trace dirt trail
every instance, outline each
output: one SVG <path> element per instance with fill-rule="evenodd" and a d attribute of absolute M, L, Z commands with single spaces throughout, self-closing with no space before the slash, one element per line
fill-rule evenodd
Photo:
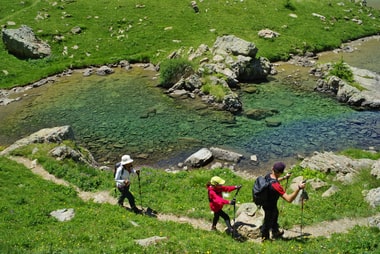
<path fill-rule="evenodd" d="M 71 186 L 77 191 L 79 197 L 86 201 L 92 201 L 98 203 L 107 203 L 115 205 L 117 204 L 115 197 L 112 197 L 108 191 L 92 192 L 86 192 L 82 191 L 77 187 L 64 180 L 56 178 L 55 176 L 49 173 L 40 165 L 35 162 L 23 157 L 9 157 L 13 160 L 24 165 L 34 173 L 41 176 L 43 179 L 48 180 L 60 185 Z M 342 233 L 346 232 L 357 225 L 364 226 L 368 226 L 368 218 L 356 218 L 354 219 L 346 218 L 338 220 L 321 222 L 315 225 L 307 226 L 303 226 L 302 231 L 303 235 L 315 237 L 322 236 L 329 237 L 334 233 Z M 210 222 L 205 220 L 191 218 L 169 214 L 157 214 L 157 219 L 164 221 L 173 221 L 179 223 L 187 223 L 198 229 L 206 230 L 210 230 Z M 292 229 L 285 231 L 284 237 L 292 238 L 301 236 L 301 230 L 300 226 L 297 226 Z M 225 226 L 222 223 L 218 223 L 218 230 L 223 231 Z"/>

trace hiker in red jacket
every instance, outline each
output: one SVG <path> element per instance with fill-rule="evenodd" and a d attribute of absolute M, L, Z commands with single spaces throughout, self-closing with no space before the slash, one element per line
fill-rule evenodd
<path fill-rule="evenodd" d="M 227 234 L 233 234 L 233 229 L 231 225 L 229 215 L 222 210 L 223 206 L 227 204 L 234 205 L 236 202 L 235 198 L 230 201 L 223 198 L 222 193 L 225 192 L 231 192 L 237 189 L 241 189 L 241 185 L 237 186 L 222 186 L 226 181 L 217 176 L 212 177 L 210 182 L 208 182 L 206 186 L 208 190 L 208 193 L 210 209 L 214 212 L 214 216 L 212 224 L 211 230 L 216 230 L 216 226 L 221 216 L 224 219 L 227 226 Z"/>

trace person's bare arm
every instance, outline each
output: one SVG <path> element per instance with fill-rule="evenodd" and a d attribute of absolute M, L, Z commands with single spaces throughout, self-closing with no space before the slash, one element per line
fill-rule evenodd
<path fill-rule="evenodd" d="M 298 189 L 294 191 L 294 192 L 290 194 L 284 193 L 282 196 L 283 199 L 290 203 L 296 198 L 300 190 L 305 188 L 305 184 L 306 182 L 304 181 L 302 182 L 298 185 Z"/>

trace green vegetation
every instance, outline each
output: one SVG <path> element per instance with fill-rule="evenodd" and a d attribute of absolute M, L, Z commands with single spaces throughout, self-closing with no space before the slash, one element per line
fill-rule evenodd
<path fill-rule="evenodd" d="M 345 41 L 379 33 L 380 29 L 379 11 L 355 4 L 348 0 L 327 0 L 297 1 L 293 0 L 253 1 L 207 1 L 199 2 L 200 14 L 195 14 L 189 2 L 179 2 L 175 0 L 146 0 L 140 3 L 131 1 L 93 1 L 87 0 L 75 1 L 31 1 L 3 1 L 0 10 L 0 24 L 10 29 L 18 28 L 23 24 L 31 27 L 40 40 L 46 41 L 51 47 L 53 53 L 49 58 L 36 60 L 21 60 L 9 54 L 1 43 L 0 50 L 0 87 L 7 88 L 30 83 L 70 68 L 82 68 L 86 66 L 115 63 L 122 59 L 132 62 L 151 62 L 156 64 L 166 59 L 169 54 L 178 49 L 189 50 L 203 44 L 212 46 L 217 36 L 232 34 L 246 40 L 254 42 L 259 49 L 258 56 L 264 56 L 273 61 L 288 59 L 290 53 L 297 54 L 309 51 L 315 52 L 335 48 Z M 269 40 L 258 37 L 258 31 L 267 27 L 281 34 L 278 38 Z M 78 35 L 71 31 L 76 27 L 80 27 L 81 31 Z M 322 15 L 325 19 L 313 16 L 312 12 Z M 360 26 L 354 19 L 363 21 Z"/>
<path fill-rule="evenodd" d="M 360 91 L 362 91 L 366 89 L 357 82 L 355 82 L 353 73 L 349 66 L 341 59 L 340 61 L 333 63 L 332 68 L 329 72 L 330 75 L 332 75 L 336 76 L 341 79 L 342 79 L 347 82 L 352 86 L 356 88 Z"/>
<path fill-rule="evenodd" d="M 201 87 L 202 92 L 205 94 L 209 94 L 215 97 L 216 102 L 219 102 L 223 101 L 223 100 L 227 94 L 231 92 L 230 89 L 227 88 L 220 84 L 211 84 L 207 83 Z"/>
<path fill-rule="evenodd" d="M 336 76 L 350 83 L 353 83 L 354 81 L 354 77 L 353 73 L 347 64 L 341 59 L 340 61 L 333 64 L 332 68 L 329 73 L 332 75 Z"/>
<path fill-rule="evenodd" d="M 183 59 L 170 59 L 165 61 L 160 64 L 160 74 L 161 72 L 160 79 L 160 85 L 165 88 L 169 88 L 173 86 L 175 83 L 179 81 L 181 77 L 187 78 L 186 77 L 195 72 L 194 71 L 191 62 L 187 60 Z"/>
<path fill-rule="evenodd" d="M 367 151 L 359 149 L 351 148 L 353 149 L 348 149 L 346 150 L 341 152 L 342 155 L 356 159 L 362 158 L 376 160 L 380 159 L 380 153 L 378 152 L 371 151 Z"/>
<path fill-rule="evenodd" d="M 320 249 L 325 253 L 377 253 L 380 249 L 378 242 L 380 230 L 376 228 L 356 227 L 346 234 L 334 234 L 328 239 L 321 237 L 269 242 L 264 244 L 259 244 L 252 242 L 238 242 L 222 232 L 212 232 L 194 228 L 190 224 L 164 221 L 131 213 L 112 205 L 83 202 L 76 194 L 74 188 L 57 185 L 33 174 L 29 169 L 4 157 L 0 157 L 0 190 L 4 195 L 0 196 L 0 253 L 128 253 L 132 250 L 136 253 L 245 253 L 248 249 L 256 253 L 320 253 Z M 228 169 L 182 171 L 178 173 L 167 173 L 157 169 L 141 168 L 141 197 L 139 193 L 138 181 L 135 177 L 132 187 L 139 205 L 141 201 L 144 207 L 150 207 L 162 213 L 201 219 L 211 222 L 212 216 L 209 209 L 205 185 L 214 174 L 226 179 L 226 184 L 242 184 L 243 186 L 237 197 L 238 203 L 250 202 L 253 180 L 241 178 Z M 303 223 L 307 225 L 345 217 L 353 218 L 368 216 L 378 213 L 380 209 L 371 208 L 363 199 L 362 191 L 379 187 L 380 182 L 370 175 L 370 170 L 363 170 L 349 186 L 333 181 L 333 175 L 326 175 L 297 167 L 293 169 L 293 177 L 301 175 L 307 179 L 320 178 L 330 184 L 338 186 L 340 190 L 337 194 L 324 199 L 320 196 L 328 187 L 317 190 L 307 189 L 310 198 L 304 206 Z M 61 176 L 75 185 L 79 180 L 96 183 L 91 185 L 90 191 L 108 190 L 113 193 L 112 171 L 102 171 L 74 164 L 71 160 L 55 161 L 45 152 L 52 148 L 51 144 L 46 145 L 34 144 L 16 151 L 12 154 L 27 156 L 32 160 L 37 159 L 44 167 L 50 165 L 54 174 L 61 174 L 61 168 L 67 171 Z M 301 210 L 299 206 L 280 202 L 280 224 L 286 229 L 299 224 L 301 219 Z M 72 207 L 75 211 L 75 216 L 71 221 L 59 222 L 50 216 L 50 211 Z M 133 241 L 153 236 L 165 236 L 169 238 L 153 246 L 141 247 Z M 224 210 L 233 218 L 233 206 L 226 206 Z"/>

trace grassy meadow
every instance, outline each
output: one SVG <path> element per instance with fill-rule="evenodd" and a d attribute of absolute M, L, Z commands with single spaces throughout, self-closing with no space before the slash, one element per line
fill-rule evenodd
<path fill-rule="evenodd" d="M 237 242 L 225 233 L 207 231 L 193 228 L 190 224 L 159 220 L 150 217 L 133 214 L 113 205 L 81 201 L 72 187 L 60 186 L 34 175 L 29 169 L 5 157 L 0 157 L 0 211 L 0 253 L 245 253 L 249 252 L 256 253 L 379 253 L 380 249 L 378 242 L 380 232 L 379 228 L 357 227 L 345 234 L 334 234 L 329 238 L 317 237 L 269 242 L 262 244 L 249 241 Z M 135 178 L 131 189 L 136 197 L 136 203 L 156 210 L 161 213 L 206 220 L 211 224 L 212 214 L 210 213 L 205 185 L 213 175 L 219 175 L 232 185 L 239 184 L 244 185 L 237 197 L 238 204 L 250 202 L 253 180 L 239 177 L 228 169 L 207 170 L 203 169 L 174 173 L 166 173 L 159 169 L 141 168 L 141 195 L 139 191 L 138 182 Z M 341 191 L 332 197 L 322 199 L 321 195 L 327 187 L 317 191 L 307 188 L 310 198 L 304 206 L 303 225 L 312 225 L 325 221 L 347 217 L 351 218 L 369 216 L 378 213 L 380 209 L 371 208 L 363 199 L 362 191 L 380 186 L 380 182 L 370 175 L 369 170 L 363 170 L 349 188 L 332 180 L 333 175 L 325 175 L 306 169 L 297 168 L 293 170 L 294 177 L 301 175 L 309 179 L 318 177 L 331 184 L 337 185 Z M 40 164 L 51 173 L 84 190 L 91 191 L 105 190 L 114 193 L 112 174 L 110 171 L 100 171 L 68 160 L 57 161 L 46 154 L 52 148 L 52 144 L 46 145 L 36 144 L 12 152 L 16 156 L 25 156 L 32 160 L 37 159 Z M 280 212 L 280 224 L 285 228 L 290 228 L 301 223 L 301 211 L 300 206 L 279 202 Z M 51 211 L 72 207 L 75 211 L 75 216 L 71 221 L 59 222 L 49 215 Z M 153 236 L 167 237 L 168 239 L 151 246 L 143 247 L 135 243 L 135 239 L 143 239 Z M 234 215 L 233 206 L 223 208 L 233 219 Z M 351 156 L 358 155 L 356 151 L 348 151 Z M 370 156 L 379 159 L 380 153 Z M 361 158 L 369 155 L 360 153 Z M 38 151 L 32 155 L 31 150 Z"/>
<path fill-rule="evenodd" d="M 80 68 L 88 66 L 116 63 L 121 60 L 128 60 L 132 62 L 150 62 L 157 64 L 164 60 L 173 51 L 181 48 L 188 50 L 205 43 L 211 47 L 218 36 L 231 34 L 255 43 L 259 50 L 258 55 L 266 57 L 272 61 L 289 59 L 289 54 L 298 54 L 307 51 L 321 51 L 338 47 L 343 42 L 378 33 L 380 32 L 380 12 L 370 8 L 363 8 L 349 0 L 260 0 L 244 1 L 232 0 L 198 1 L 200 12 L 196 14 L 188 1 L 168 0 L 157 1 L 153 0 L 138 1 L 106 0 L 101 1 L 79 0 L 62 0 L 58 1 L 40 0 L 15 1 L 3 0 L 0 9 L 0 25 L 9 29 L 15 29 L 23 25 L 31 27 L 38 38 L 48 43 L 52 50 L 52 55 L 47 58 L 35 60 L 21 60 L 9 54 L 1 42 L 0 51 L 0 88 L 8 88 L 33 82 L 47 76 L 59 73 L 70 68 Z M 266 28 L 278 32 L 280 36 L 274 39 L 258 38 L 258 31 Z M 72 28 L 80 27 L 81 33 L 73 33 Z M 321 15 L 326 19 L 317 18 L 313 13 Z M 362 23 L 358 24 L 359 19 Z"/>

